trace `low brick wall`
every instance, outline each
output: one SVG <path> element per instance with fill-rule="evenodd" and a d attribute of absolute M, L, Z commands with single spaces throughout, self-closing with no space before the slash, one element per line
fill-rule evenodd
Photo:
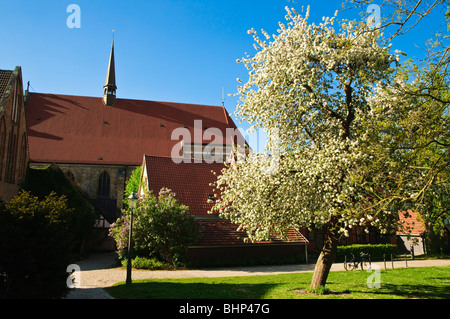
<path fill-rule="evenodd" d="M 245 261 L 250 261 L 256 263 L 263 260 L 271 260 L 295 258 L 304 258 L 305 254 L 305 246 L 302 244 L 251 244 L 247 245 L 215 246 L 206 246 L 190 247 L 188 251 L 188 258 L 191 263 L 200 266 L 205 266 L 238 265 Z"/>

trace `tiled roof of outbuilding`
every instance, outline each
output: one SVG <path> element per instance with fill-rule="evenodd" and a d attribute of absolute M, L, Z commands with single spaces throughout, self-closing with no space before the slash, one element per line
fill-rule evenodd
<path fill-rule="evenodd" d="M 234 224 L 227 220 L 202 219 L 196 222 L 200 229 L 202 236 L 197 245 L 202 246 L 212 246 L 235 245 L 251 244 L 249 240 L 247 244 L 244 240 L 247 236 L 245 232 L 241 230 L 238 231 L 238 225 Z M 276 243 L 289 244 L 307 244 L 308 240 L 298 231 L 292 228 L 291 228 L 287 235 L 287 240 L 284 241 L 279 238 L 273 238 L 267 241 L 259 241 L 253 243 L 255 244 L 272 244 Z"/>
<path fill-rule="evenodd" d="M 162 188 L 169 188 L 175 193 L 179 201 L 190 208 L 190 213 L 197 217 L 212 217 L 216 215 L 208 214 L 208 211 L 212 208 L 213 204 L 208 202 L 208 196 L 214 194 L 214 186 L 209 185 L 216 180 L 216 176 L 212 172 L 219 174 L 224 167 L 224 163 L 186 163 L 182 162 L 177 164 L 170 157 L 163 157 L 145 156 L 145 160 L 148 179 L 148 187 L 156 196 Z"/>
<path fill-rule="evenodd" d="M 225 167 L 223 163 L 175 163 L 171 158 L 167 158 L 150 156 L 145 156 L 145 167 L 148 178 L 148 186 L 156 196 L 160 189 L 164 187 L 172 190 L 176 195 L 179 201 L 190 208 L 190 213 L 196 217 L 196 222 L 203 236 L 196 245 L 203 246 L 244 245 L 244 240 L 247 236 L 244 231 L 238 231 L 238 225 L 231 223 L 230 221 L 218 218 L 218 214 L 207 214 L 214 204 L 208 202 L 208 196 L 214 193 L 214 186 L 209 185 L 216 181 L 216 177 L 212 172 L 219 174 L 221 170 Z M 275 236 L 269 241 L 263 241 L 257 242 L 258 244 L 289 243 L 308 243 L 305 237 L 298 231 L 292 228 L 287 235 L 287 240 L 283 241 Z"/>

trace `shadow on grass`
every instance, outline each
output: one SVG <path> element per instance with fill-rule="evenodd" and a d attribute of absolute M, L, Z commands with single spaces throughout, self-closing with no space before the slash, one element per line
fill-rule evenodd
<path fill-rule="evenodd" d="M 448 286 L 445 287 L 441 286 L 435 286 L 419 284 L 382 284 L 382 289 L 377 289 L 373 291 L 374 295 L 384 295 L 382 294 L 395 295 L 401 297 L 408 298 L 431 299 L 450 299 L 450 287 Z"/>
<path fill-rule="evenodd" d="M 182 283 L 160 282 L 151 282 L 141 283 L 137 282 L 130 285 L 121 285 L 110 287 L 105 290 L 113 297 L 119 299 L 260 299 L 264 297 L 268 291 L 277 286 L 272 284 L 236 284 L 214 283 L 209 284 L 203 283 Z"/>
<path fill-rule="evenodd" d="M 265 298 L 276 299 L 319 298 L 331 299 L 335 298 L 344 299 L 395 299 L 399 298 L 450 299 L 450 267 L 426 268 L 416 268 L 380 271 L 381 288 L 371 288 L 367 285 L 370 274 L 365 271 L 355 272 L 331 272 L 326 285 L 334 294 L 319 296 L 301 293 L 310 285 L 312 273 L 301 273 L 261 276 L 209 278 L 162 279 L 134 281 L 132 285 L 121 284 L 105 290 L 115 298 L 152 299 L 260 299 Z"/>

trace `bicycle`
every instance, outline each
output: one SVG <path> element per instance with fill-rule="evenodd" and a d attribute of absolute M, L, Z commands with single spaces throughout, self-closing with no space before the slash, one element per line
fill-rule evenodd
<path fill-rule="evenodd" d="M 370 255 L 363 252 L 361 252 L 360 256 L 356 259 L 352 253 L 352 259 L 344 264 L 346 270 L 352 270 L 357 269 L 359 265 L 361 268 L 361 270 L 368 269 L 371 267 Z"/>

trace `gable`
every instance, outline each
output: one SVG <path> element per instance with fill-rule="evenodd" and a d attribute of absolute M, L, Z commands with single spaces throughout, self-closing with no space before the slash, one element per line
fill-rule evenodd
<path fill-rule="evenodd" d="M 216 177 L 212 172 L 219 174 L 224 167 L 223 163 L 186 163 L 182 162 L 178 164 L 174 162 L 171 158 L 164 157 L 144 156 L 143 171 L 141 174 L 141 183 L 147 182 L 148 190 L 152 191 L 154 195 L 158 195 L 161 188 L 169 188 L 175 193 L 178 200 L 183 204 L 189 207 L 191 214 L 196 217 L 217 217 L 217 214 L 208 214 L 208 211 L 212 208 L 213 204 L 208 201 L 209 196 L 214 194 L 214 187 L 210 184 L 215 182 Z M 140 189 L 147 189 L 142 184 Z"/>

